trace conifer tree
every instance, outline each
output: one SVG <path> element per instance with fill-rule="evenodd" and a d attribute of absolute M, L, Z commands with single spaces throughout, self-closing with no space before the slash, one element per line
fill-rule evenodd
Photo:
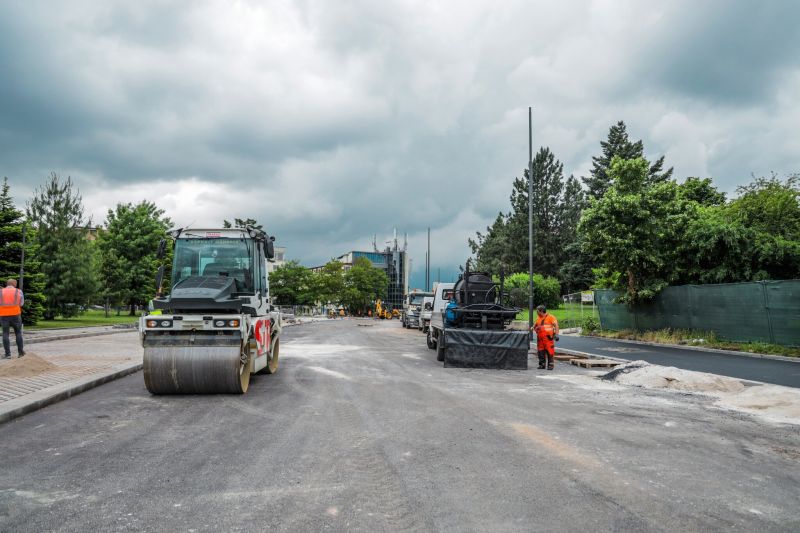
<path fill-rule="evenodd" d="M 626 126 L 622 120 L 616 124 L 611 126 L 607 140 L 601 142 L 602 155 L 593 157 L 593 166 L 589 177 L 581 178 L 588 189 L 588 193 L 591 198 L 601 198 L 612 184 L 612 180 L 608 173 L 612 159 L 617 156 L 625 160 L 637 159 L 644 156 L 643 141 L 630 142 Z M 668 180 L 672 176 L 673 168 L 663 171 L 664 155 L 649 166 L 648 180 L 651 185 Z"/>
<path fill-rule="evenodd" d="M 87 237 L 89 221 L 85 219 L 80 193 L 73 189 L 71 178 L 63 180 L 53 171 L 43 187 L 37 190 L 27 209 L 28 218 L 36 231 L 36 243 L 41 249 L 41 257 L 47 260 L 42 262 L 42 271 L 45 276 L 46 300 L 45 318 L 51 319 L 58 315 L 66 317 L 75 316 L 81 309 L 92 301 L 98 290 L 98 282 L 93 248 Z"/>
<path fill-rule="evenodd" d="M 27 224 L 21 211 L 15 207 L 8 183 L 9 179 L 5 178 L 0 193 L 0 281 L 4 282 L 8 279 L 17 279 L 18 285 L 22 288 L 25 298 L 22 315 L 23 323 L 27 325 L 34 325 L 42 317 L 44 297 L 44 277 L 40 270 L 41 265 L 37 256 L 36 237 L 34 229 Z M 24 233 L 25 250 L 24 265 L 22 265 L 23 235 Z M 21 266 L 24 266 L 22 279 L 20 279 Z"/>

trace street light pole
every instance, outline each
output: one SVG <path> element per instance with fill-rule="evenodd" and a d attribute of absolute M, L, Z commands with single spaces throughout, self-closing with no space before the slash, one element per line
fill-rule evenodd
<path fill-rule="evenodd" d="M 21 259 L 18 288 L 22 292 L 24 285 L 24 268 L 25 258 L 26 236 L 26 230 L 27 228 L 25 223 L 23 223 L 22 228 L 22 238 Z"/>
<path fill-rule="evenodd" d="M 534 296 L 533 273 L 533 166 L 532 143 L 532 108 L 529 106 L 529 154 L 528 177 L 528 212 L 529 246 L 529 321 L 529 340 L 532 341 L 533 337 L 532 329 L 533 325 Z"/>

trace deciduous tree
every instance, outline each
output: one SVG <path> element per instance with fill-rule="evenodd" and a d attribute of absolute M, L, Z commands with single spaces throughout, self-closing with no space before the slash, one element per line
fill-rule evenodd
<path fill-rule="evenodd" d="M 364 311 L 372 305 L 377 298 L 385 298 L 387 292 L 389 281 L 387 274 L 381 269 L 374 267 L 367 258 L 361 257 L 355 259 L 354 264 L 344 274 L 344 295 L 342 302 L 351 312 Z"/>
<path fill-rule="evenodd" d="M 155 275 L 159 264 L 156 257 L 159 241 L 168 237 L 166 232 L 171 225 L 169 218 L 164 217 L 164 211 L 156 207 L 154 203 L 144 200 L 135 205 L 130 203 L 118 204 L 114 210 L 109 209 L 104 229 L 98 240 L 102 261 L 103 286 L 108 298 L 117 299 L 130 306 L 130 315 L 136 314 L 136 305 L 143 305 L 155 295 Z"/>
<path fill-rule="evenodd" d="M 680 198 L 678 185 L 671 181 L 653 184 L 649 178 L 649 163 L 643 158 L 628 160 L 614 157 L 608 174 L 613 184 L 600 199 L 595 199 L 584 213 L 580 225 L 587 251 L 600 260 L 603 266 L 612 272 L 621 272 L 625 290 L 623 301 L 633 303 L 651 298 L 675 278 L 676 253 L 682 241 L 688 222 L 696 216 L 693 207 L 698 204 Z"/>
<path fill-rule="evenodd" d="M 270 290 L 272 297 L 281 305 L 313 305 L 317 296 L 314 293 L 314 272 L 292 260 L 276 268 L 269 276 Z"/>

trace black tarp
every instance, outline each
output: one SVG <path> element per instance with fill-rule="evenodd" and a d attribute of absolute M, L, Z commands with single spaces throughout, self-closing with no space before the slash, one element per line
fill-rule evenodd
<path fill-rule="evenodd" d="M 444 367 L 453 367 L 485 368 L 502 369 L 527 370 L 527 366 L 529 346 L 527 331 L 509 330 L 449 329 L 444 329 L 445 345 Z"/>

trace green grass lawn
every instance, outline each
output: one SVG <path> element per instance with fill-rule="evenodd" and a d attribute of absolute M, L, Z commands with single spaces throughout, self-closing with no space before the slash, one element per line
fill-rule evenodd
<path fill-rule="evenodd" d="M 118 317 L 114 310 L 107 319 L 103 310 L 89 310 L 84 313 L 75 317 L 69 318 L 63 318 L 59 317 L 54 320 L 40 320 L 36 326 L 27 326 L 26 329 L 31 330 L 55 328 L 66 328 L 96 326 L 102 326 L 132 323 L 138 321 L 138 316 L 129 316 L 125 310 Z"/>
<path fill-rule="evenodd" d="M 562 329 L 568 327 L 576 327 L 581 325 L 581 319 L 594 315 L 599 321 L 599 316 L 596 306 L 594 309 L 589 305 L 584 305 L 581 311 L 581 304 L 574 304 L 562 304 L 562 306 L 556 309 L 548 309 L 548 313 L 554 315 L 559 322 L 559 325 Z M 528 318 L 528 310 L 524 309 L 517 315 L 516 320 L 521 320 L 527 322 Z"/>

